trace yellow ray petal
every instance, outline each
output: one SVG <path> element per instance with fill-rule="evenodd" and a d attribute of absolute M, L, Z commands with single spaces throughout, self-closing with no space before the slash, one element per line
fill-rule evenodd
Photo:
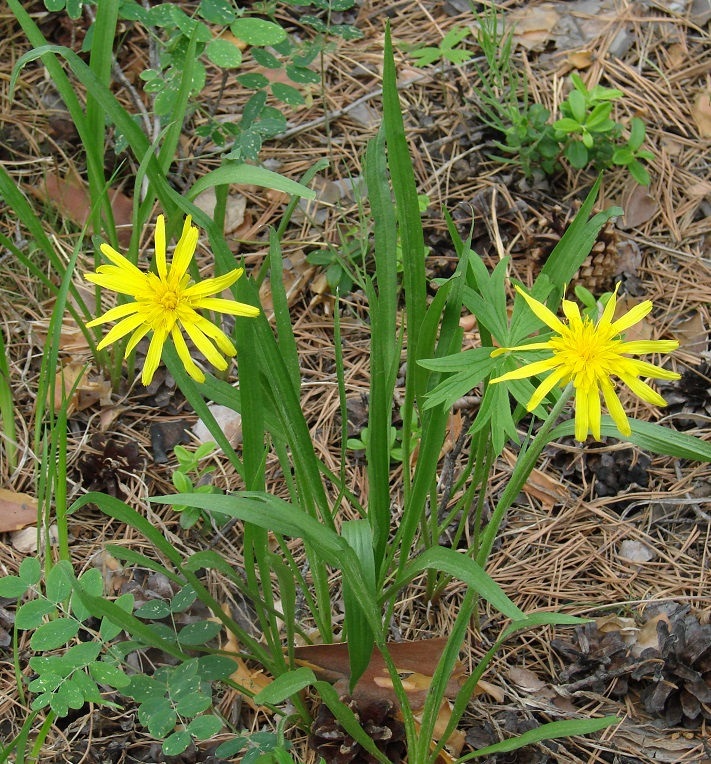
<path fill-rule="evenodd" d="M 580 389 L 576 390 L 575 401 L 575 439 L 583 443 L 587 438 L 589 427 L 589 412 L 587 391 Z"/>
<path fill-rule="evenodd" d="M 606 305 L 602 315 L 598 323 L 598 326 L 605 327 L 612 324 L 613 319 L 617 304 L 617 294 L 621 283 L 617 283 L 615 287 L 613 294 Z"/>
<path fill-rule="evenodd" d="M 197 244 L 199 232 L 197 228 L 191 225 L 191 216 L 187 216 L 184 225 L 183 231 L 174 253 L 168 277 L 168 282 L 172 285 L 178 286 L 186 274 L 188 266 L 194 255 Z"/>
<path fill-rule="evenodd" d="M 155 235 L 155 254 L 156 266 L 159 277 L 163 280 L 167 279 L 166 249 L 165 219 L 163 215 L 159 215 L 156 222 Z"/>
<path fill-rule="evenodd" d="M 576 321 L 581 323 L 582 319 L 579 308 L 577 304 L 571 301 L 567 300 L 563 300 L 562 305 L 563 311 L 567 319 L 571 322 Z"/>
<path fill-rule="evenodd" d="M 226 369 L 228 365 L 226 360 L 222 357 L 212 343 L 198 327 L 194 324 L 184 322 L 183 327 L 186 332 L 195 345 L 203 354 L 211 364 L 220 370 Z"/>
<path fill-rule="evenodd" d="M 101 341 L 97 347 L 100 350 L 121 338 L 135 329 L 143 323 L 143 317 L 139 314 L 135 314 L 122 320 L 113 327 Z"/>
<path fill-rule="evenodd" d="M 150 325 L 146 324 L 143 324 L 136 330 L 127 343 L 123 358 L 127 358 L 135 348 L 140 341 L 150 330 Z"/>
<path fill-rule="evenodd" d="M 526 294 L 519 286 L 516 286 L 516 291 L 523 296 L 529 306 L 536 316 L 556 332 L 561 333 L 565 329 L 565 325 L 542 303 Z"/>
<path fill-rule="evenodd" d="M 631 428 L 627 417 L 623 407 L 615 391 L 612 383 L 608 380 L 603 380 L 601 384 L 606 407 L 621 434 L 627 437 L 631 434 Z"/>
<path fill-rule="evenodd" d="M 100 248 L 101 252 L 117 267 L 129 274 L 136 276 L 144 276 L 143 272 L 139 269 L 125 257 L 115 250 L 107 243 L 101 243 Z"/>
<path fill-rule="evenodd" d="M 558 368 L 553 371 L 537 388 L 527 405 L 527 410 L 532 411 L 542 402 L 545 397 L 553 388 L 565 375 L 565 370 L 562 368 Z"/>
<path fill-rule="evenodd" d="M 625 374 L 620 374 L 619 377 L 630 389 L 639 398 L 649 403 L 662 407 L 667 405 L 665 400 L 654 390 L 647 384 L 633 376 Z"/>
<path fill-rule="evenodd" d="M 205 297 L 194 303 L 196 308 L 215 311 L 225 314 L 248 317 L 257 317 L 260 313 L 260 309 L 250 305 L 235 301 L 219 298 Z"/>
<path fill-rule="evenodd" d="M 628 364 L 632 366 L 638 376 L 647 377 L 654 379 L 662 379 L 673 380 L 680 379 L 681 375 L 675 372 L 661 368 L 649 363 L 635 359 L 628 359 Z"/>
<path fill-rule="evenodd" d="M 109 290 L 135 297 L 145 289 L 145 279 L 142 275 L 140 281 L 135 277 L 126 275 L 122 273 L 114 273 L 110 274 L 100 273 L 84 274 L 84 278 L 89 281 Z"/>
<path fill-rule="evenodd" d="M 493 350 L 490 357 L 494 358 L 509 352 L 514 352 L 530 350 L 551 349 L 551 345 L 550 342 L 540 342 L 538 343 L 534 343 L 512 347 L 500 348 Z"/>
<path fill-rule="evenodd" d="M 559 362 L 555 358 L 551 358 L 526 365 L 505 374 L 495 379 L 491 380 L 491 384 L 513 379 L 520 379 L 536 375 L 542 373 L 558 366 Z"/>
<path fill-rule="evenodd" d="M 220 350 L 228 356 L 232 356 L 236 355 L 237 351 L 233 343 L 221 329 L 200 315 L 195 324 L 204 334 L 214 340 Z"/>
<path fill-rule="evenodd" d="M 599 391 L 597 387 L 591 387 L 588 392 L 587 401 L 589 426 L 590 430 L 597 441 L 601 441 L 601 408 L 600 404 Z"/>
<path fill-rule="evenodd" d="M 191 356 L 186 343 L 178 327 L 174 326 L 171 335 L 178 354 L 188 374 L 195 380 L 200 383 L 205 383 L 205 375 L 202 371 L 195 363 Z"/>
<path fill-rule="evenodd" d="M 649 340 L 647 341 L 636 341 L 624 342 L 619 345 L 617 349 L 618 353 L 638 355 L 652 353 L 660 353 L 662 354 L 671 352 L 675 350 L 679 347 L 679 342 L 674 340 Z"/>
<path fill-rule="evenodd" d="M 143 386 L 148 386 L 150 383 L 160 362 L 162 351 L 167 335 L 163 328 L 159 328 L 154 331 L 149 347 L 142 373 L 141 379 Z"/>
<path fill-rule="evenodd" d="M 635 306 L 629 311 L 611 324 L 611 329 L 617 334 L 622 332 L 641 321 L 652 309 L 653 305 L 651 301 L 647 300 Z"/>
<path fill-rule="evenodd" d="M 130 302 L 112 308 L 101 316 L 87 323 L 86 326 L 91 327 L 119 319 L 138 311 L 138 305 L 134 302 Z"/>
<path fill-rule="evenodd" d="M 221 292 L 237 281 L 243 274 L 243 269 L 235 269 L 224 275 L 209 279 L 204 280 L 193 285 L 184 290 L 183 296 L 192 300 Z"/>

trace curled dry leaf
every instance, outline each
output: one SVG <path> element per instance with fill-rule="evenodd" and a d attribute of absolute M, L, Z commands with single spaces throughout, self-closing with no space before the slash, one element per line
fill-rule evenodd
<path fill-rule="evenodd" d="M 13 532 L 10 535 L 11 544 L 18 553 L 27 555 L 36 553 L 38 549 L 38 534 L 37 527 L 33 526 L 29 526 Z M 58 528 L 56 524 L 52 524 L 49 529 L 49 540 L 51 546 L 56 546 L 58 542 Z M 41 544 L 43 550 L 46 545 L 46 533 L 42 532 L 41 539 Z"/>
<path fill-rule="evenodd" d="M 240 445 L 242 439 L 242 423 L 241 415 L 228 407 L 217 404 L 209 404 L 209 408 L 221 430 L 230 443 L 234 446 Z M 192 428 L 194 434 L 200 443 L 213 442 L 215 441 L 204 422 L 200 419 Z"/>
<path fill-rule="evenodd" d="M 67 415 L 69 416 L 77 411 L 81 411 L 92 406 L 98 402 L 103 407 L 111 405 L 111 383 L 102 377 L 94 378 L 89 377 L 87 365 L 71 361 L 56 374 L 53 400 L 55 410 L 59 409 L 67 397 L 71 396 L 67 406 Z"/>
<path fill-rule="evenodd" d="M 569 494 L 563 485 L 557 480 L 551 477 L 544 472 L 538 469 L 534 469 L 531 473 L 526 483 L 523 488 L 524 493 L 537 499 L 542 503 L 544 507 L 550 508 L 567 500 Z M 516 456 L 508 449 L 504 449 L 502 455 L 509 466 L 513 468 L 516 462 Z"/>
<path fill-rule="evenodd" d="M 653 560 L 656 556 L 656 552 L 645 544 L 639 541 L 631 539 L 626 539 L 621 542 L 619 550 L 619 557 L 627 561 L 642 564 Z"/>
<path fill-rule="evenodd" d="M 0 532 L 6 532 L 17 531 L 29 525 L 37 522 L 38 504 L 36 498 L 24 493 L 19 493 L 6 489 L 0 489 Z"/>
<path fill-rule="evenodd" d="M 681 348 L 691 353 L 700 354 L 706 351 L 708 346 L 708 332 L 705 326 L 702 314 L 695 310 L 690 317 L 676 325 L 672 330 L 673 336 L 679 340 Z"/>
<path fill-rule="evenodd" d="M 624 216 L 618 221 L 618 225 L 625 230 L 638 227 L 649 220 L 656 214 L 659 209 L 659 205 L 655 197 L 651 195 L 647 187 L 639 185 L 635 185 L 627 196 L 622 205 L 625 212 Z"/>

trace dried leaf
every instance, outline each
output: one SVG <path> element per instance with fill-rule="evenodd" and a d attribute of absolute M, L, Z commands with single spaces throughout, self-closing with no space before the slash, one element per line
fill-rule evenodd
<path fill-rule="evenodd" d="M 38 504 L 36 498 L 24 493 L 19 493 L 6 489 L 0 489 L 0 532 L 16 531 L 37 522 Z"/>
<path fill-rule="evenodd" d="M 231 445 L 236 446 L 242 442 L 242 432 L 241 415 L 237 412 L 228 407 L 216 404 L 209 404 L 208 407 L 215 419 L 219 427 Z M 192 428 L 193 433 L 200 443 L 214 442 L 214 439 L 204 422 L 200 419 Z"/>
<path fill-rule="evenodd" d="M 626 230 L 637 227 L 648 221 L 655 215 L 659 208 L 659 204 L 646 187 L 636 184 L 621 205 L 625 211 L 625 215 L 621 218 L 620 227 Z"/>
<path fill-rule="evenodd" d="M 246 204 L 246 198 L 241 194 L 229 194 L 226 201 L 224 224 L 224 233 L 228 235 L 232 233 L 243 224 L 245 218 Z M 216 204 L 216 193 L 215 188 L 208 188 L 197 196 L 193 203 L 202 210 L 212 219 L 214 215 Z"/>
<path fill-rule="evenodd" d="M 92 202 L 88 190 L 81 180 L 75 177 L 61 178 L 57 175 L 48 175 L 45 179 L 44 184 L 30 189 L 34 196 L 55 207 L 61 215 L 73 221 L 77 226 L 82 227 L 88 219 L 91 212 Z M 130 244 L 133 206 L 133 201 L 117 189 L 109 189 L 108 194 L 113 213 L 114 221 L 117 227 L 117 235 L 119 244 L 124 248 Z"/>
<path fill-rule="evenodd" d="M 639 657 L 644 650 L 651 648 L 656 650 L 660 649 L 659 639 L 657 625 L 660 621 L 664 621 L 669 624 L 669 618 L 665 613 L 661 613 L 646 622 L 638 631 L 635 642 L 632 646 L 631 651 L 633 656 Z"/>
<path fill-rule="evenodd" d="M 545 3 L 537 6 L 527 4 L 508 15 L 508 24 L 514 26 L 513 40 L 528 50 L 542 50 L 551 37 L 554 28 L 560 19 L 560 16 L 552 3 Z"/>
<path fill-rule="evenodd" d="M 534 468 L 523 488 L 524 493 L 537 499 L 542 503 L 544 507 L 550 508 L 565 501 L 568 497 L 568 493 L 564 486 L 556 479 L 550 476 L 541 470 Z M 512 467 L 516 464 L 516 456 L 508 449 L 504 449 L 503 456 L 509 466 Z"/>
<path fill-rule="evenodd" d="M 691 108 L 691 114 L 696 124 L 701 138 L 711 138 L 711 90 L 707 89 L 697 93 Z"/>
<path fill-rule="evenodd" d="M 656 556 L 656 552 L 645 544 L 639 541 L 631 539 L 626 539 L 621 542 L 618 554 L 620 558 L 629 561 L 642 564 L 653 560 Z"/>
<path fill-rule="evenodd" d="M 10 533 L 10 541 L 12 546 L 18 553 L 27 555 L 36 553 L 38 549 L 37 541 L 38 535 L 36 526 L 29 526 Z M 55 546 L 58 542 L 58 528 L 56 524 L 52 524 L 49 529 L 50 545 Z M 43 532 L 41 536 L 41 544 L 43 550 L 46 544 L 46 534 Z"/>
<path fill-rule="evenodd" d="M 89 346 L 85 336 L 74 321 L 69 320 L 66 322 L 62 322 L 60 329 L 59 344 L 59 350 L 74 354 L 89 350 Z M 32 322 L 32 334 L 33 342 L 40 347 L 46 347 L 48 343 L 50 318 L 43 318 Z"/>
<path fill-rule="evenodd" d="M 535 692 L 540 690 L 547 684 L 539 678 L 535 673 L 525 668 L 516 666 L 509 669 L 508 673 L 509 677 L 513 683 L 522 689 L 527 692 Z"/>
<path fill-rule="evenodd" d="M 580 50 L 569 53 L 567 59 L 572 68 L 579 69 L 584 69 L 592 65 L 594 58 L 593 52 L 589 50 Z"/>
<path fill-rule="evenodd" d="M 702 314 L 695 310 L 690 317 L 676 325 L 672 331 L 673 335 L 678 339 L 682 348 L 690 353 L 700 354 L 706 351 L 708 346 L 708 333 L 704 323 Z"/>

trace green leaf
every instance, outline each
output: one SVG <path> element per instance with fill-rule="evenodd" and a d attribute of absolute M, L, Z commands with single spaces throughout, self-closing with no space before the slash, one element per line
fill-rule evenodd
<path fill-rule="evenodd" d="M 90 665 L 89 670 L 92 677 L 100 684 L 105 684 L 117 689 L 122 689 L 128 687 L 132 680 L 118 667 L 105 662 L 98 662 Z"/>
<path fill-rule="evenodd" d="M 164 698 L 152 698 L 142 703 L 139 707 L 138 713 L 139 719 L 148 729 L 151 735 L 157 738 L 163 738 L 173 730 L 177 721 L 177 716 L 169 699 Z"/>
<path fill-rule="evenodd" d="M 238 82 L 248 89 L 259 90 L 265 88 L 269 85 L 269 80 L 265 75 L 258 73 L 247 73 L 249 74 L 238 75 L 237 78 Z"/>
<path fill-rule="evenodd" d="M 229 40 L 218 38 L 212 40 L 205 49 L 205 53 L 209 60 L 215 65 L 226 69 L 239 67 L 242 61 L 242 54 L 239 48 Z"/>
<path fill-rule="evenodd" d="M 215 750 L 215 755 L 221 758 L 231 758 L 241 751 L 247 744 L 249 738 L 243 737 L 236 737 L 223 743 Z"/>
<path fill-rule="evenodd" d="M 198 673 L 204 679 L 210 681 L 219 680 L 227 678 L 235 672 L 237 665 L 235 659 L 226 656 L 216 655 L 206 655 L 198 657 Z"/>
<path fill-rule="evenodd" d="M 122 630 L 122 625 L 115 624 L 106 617 L 103 617 L 101 623 L 99 632 L 102 639 L 108 642 L 114 639 Z M 133 594 L 127 593 L 117 598 L 114 602 L 115 606 L 127 613 L 132 613 L 134 600 Z"/>
<path fill-rule="evenodd" d="M 261 167 L 246 165 L 231 165 L 221 167 L 206 174 L 195 183 L 186 195 L 188 199 L 193 200 L 203 191 L 214 186 L 232 184 L 255 185 L 281 191 L 307 199 L 315 199 L 314 191 L 296 182 Z"/>
<path fill-rule="evenodd" d="M 75 671 L 71 678 L 71 683 L 81 691 L 86 702 L 99 703 L 105 703 L 102 697 L 96 682 L 83 671 Z"/>
<path fill-rule="evenodd" d="M 514 620 L 521 620 L 526 617 L 505 594 L 501 588 L 491 579 L 481 566 L 468 557 L 451 549 L 440 547 L 431 547 L 405 566 L 402 573 L 387 591 L 382 595 L 382 599 L 386 599 L 392 591 L 398 591 L 422 571 L 432 568 L 448 574 L 465 583 L 505 615 Z"/>
<path fill-rule="evenodd" d="M 276 705 L 305 688 L 311 685 L 316 681 L 316 677 L 313 671 L 307 667 L 301 667 L 293 671 L 290 671 L 277 677 L 268 685 L 258 693 L 254 697 L 255 702 L 261 705 Z"/>
<path fill-rule="evenodd" d="M 15 619 L 15 626 L 19 629 L 24 630 L 37 628 L 42 622 L 45 615 L 55 612 L 56 608 L 54 604 L 43 599 L 41 600 L 34 600 L 23 604 L 17 611 Z"/>
<path fill-rule="evenodd" d="M 175 756 L 185 751 L 191 743 L 191 736 L 189 732 L 185 731 L 178 731 L 168 737 L 162 744 L 162 751 L 167 756 Z"/>
<path fill-rule="evenodd" d="M 168 616 L 171 612 L 169 604 L 162 600 L 150 600 L 134 611 L 134 615 L 139 618 L 148 619 L 159 620 Z"/>
<path fill-rule="evenodd" d="M 278 44 L 286 39 L 287 35 L 286 31 L 278 24 L 260 19 L 248 17 L 244 17 L 238 19 L 231 24 L 230 28 L 235 37 L 251 45 L 262 46 L 272 46 Z"/>
<path fill-rule="evenodd" d="M 60 560 L 52 568 L 46 578 L 46 594 L 47 598 L 56 604 L 65 600 L 70 594 L 74 577 L 73 571 L 70 563 L 66 560 Z"/>
<path fill-rule="evenodd" d="M 195 716 L 209 709 L 212 705 L 212 698 L 208 695 L 204 695 L 199 692 L 189 692 L 176 703 L 176 711 L 180 716 L 187 717 Z"/>
<path fill-rule="evenodd" d="M 51 672 L 46 672 L 39 677 L 31 681 L 28 686 L 31 692 L 36 693 L 53 692 L 61 685 L 64 680 L 64 677 Z"/>
<path fill-rule="evenodd" d="M 194 603 L 197 598 L 197 594 L 192 585 L 187 584 L 173 597 L 170 603 L 170 611 L 173 613 L 180 613 L 185 611 Z"/>
<path fill-rule="evenodd" d="M 650 175 L 643 165 L 639 161 L 635 160 L 628 165 L 628 169 L 633 178 L 637 181 L 637 183 L 643 186 L 648 186 L 651 181 Z"/>
<path fill-rule="evenodd" d="M 574 168 L 581 169 L 586 166 L 588 159 L 588 151 L 581 141 L 576 140 L 569 144 L 565 149 L 564 154 Z"/>
<path fill-rule="evenodd" d="M 39 560 L 35 557 L 27 557 L 21 563 L 19 569 L 19 578 L 28 586 L 32 586 L 38 583 L 41 577 L 41 566 Z"/>
<path fill-rule="evenodd" d="M 268 51 L 264 50 L 261 48 L 256 47 L 251 49 L 251 54 L 254 59 L 259 65 L 269 69 L 280 69 L 282 65 L 278 58 Z"/>
<path fill-rule="evenodd" d="M 103 593 L 103 579 L 100 569 L 92 568 L 82 573 L 78 580 L 81 587 L 84 591 L 95 596 L 101 596 Z M 72 594 L 71 601 L 71 610 L 73 614 L 78 620 L 83 622 L 89 618 L 91 614 L 81 601 L 78 596 Z"/>
<path fill-rule="evenodd" d="M 286 66 L 287 76 L 293 81 L 302 84 L 319 84 L 321 80 L 320 74 L 306 67 L 298 66 L 290 64 Z"/>
<path fill-rule="evenodd" d="M 234 21 L 236 16 L 233 4 L 230 0 L 201 0 L 197 13 L 208 23 L 218 25 L 227 25 Z"/>
<path fill-rule="evenodd" d="M 569 118 L 564 118 L 553 123 L 553 127 L 556 129 L 566 133 L 571 133 L 579 131 L 581 126 L 578 122 L 573 119 Z"/>
<path fill-rule="evenodd" d="M 215 715 L 211 714 L 207 714 L 193 719 L 187 727 L 187 732 L 199 740 L 207 740 L 212 738 L 218 734 L 223 728 L 223 723 L 221 719 Z"/>
<path fill-rule="evenodd" d="M 30 645 L 33 650 L 37 652 L 54 650 L 67 644 L 71 639 L 75 637 L 79 630 L 80 624 L 74 620 L 64 619 L 58 619 L 51 622 L 41 625 L 33 634 L 30 641 Z"/>
<path fill-rule="evenodd" d="M 622 436 L 610 416 L 602 416 L 601 435 L 628 441 L 647 451 L 661 455 L 665 455 L 700 462 L 711 462 L 711 444 L 686 433 L 679 432 L 655 423 L 645 422 L 630 418 L 629 422 L 633 433 L 628 437 Z M 565 436 L 574 434 L 574 422 L 570 420 L 559 425 L 552 430 L 549 436 L 551 441 Z"/>
<path fill-rule="evenodd" d="M 352 25 L 344 24 L 337 24 L 330 27 L 330 33 L 339 37 L 345 40 L 354 40 L 363 38 L 364 34 L 360 29 Z"/>
<path fill-rule="evenodd" d="M 279 100 L 289 105 L 296 106 L 304 104 L 305 100 L 302 94 L 295 88 L 287 84 L 275 82 L 271 86 L 272 94 Z"/>
<path fill-rule="evenodd" d="M 222 629 L 222 622 L 202 621 L 189 624 L 180 631 L 177 636 L 179 642 L 184 645 L 201 645 L 216 637 Z"/>
<path fill-rule="evenodd" d="M 103 648 L 102 642 L 83 642 L 73 646 L 64 654 L 63 659 L 69 663 L 75 668 L 81 668 L 95 661 Z"/>
<path fill-rule="evenodd" d="M 463 758 L 463 760 L 473 757 L 485 756 L 512 751 L 528 745 L 546 740 L 569 737 L 593 733 L 606 728 L 612 725 L 620 723 L 621 719 L 612 715 L 599 719 L 568 720 L 548 723 L 523 733 L 518 736 L 504 740 L 498 743 L 478 750 L 472 754 Z"/>
<path fill-rule="evenodd" d="M 155 700 L 164 697 L 166 692 L 166 686 L 154 679 L 141 674 L 130 676 L 130 682 L 123 690 L 125 695 L 132 698 L 141 704 L 151 700 Z"/>
<path fill-rule="evenodd" d="M 57 694 L 62 704 L 67 706 L 72 709 L 79 709 L 84 705 L 85 701 L 83 693 L 81 689 L 70 680 L 64 682 L 58 689 Z"/>
<path fill-rule="evenodd" d="M 617 149 L 613 154 L 612 159 L 613 164 L 618 165 L 628 165 L 635 160 L 634 155 L 630 149 L 625 147 Z"/>
<path fill-rule="evenodd" d="M 0 579 L 0 597 L 9 598 L 7 599 L 21 598 L 30 586 L 19 576 L 10 575 Z"/>
<path fill-rule="evenodd" d="M 51 12 L 57 12 L 62 10 L 65 8 L 66 0 L 44 0 L 44 4 L 47 10 Z"/>

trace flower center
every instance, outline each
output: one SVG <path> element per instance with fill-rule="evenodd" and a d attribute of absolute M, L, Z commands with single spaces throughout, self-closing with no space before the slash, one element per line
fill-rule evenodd
<path fill-rule="evenodd" d="M 179 298 L 178 294 L 172 291 L 166 291 L 160 299 L 160 303 L 165 309 L 170 310 L 174 310 L 179 302 Z"/>

